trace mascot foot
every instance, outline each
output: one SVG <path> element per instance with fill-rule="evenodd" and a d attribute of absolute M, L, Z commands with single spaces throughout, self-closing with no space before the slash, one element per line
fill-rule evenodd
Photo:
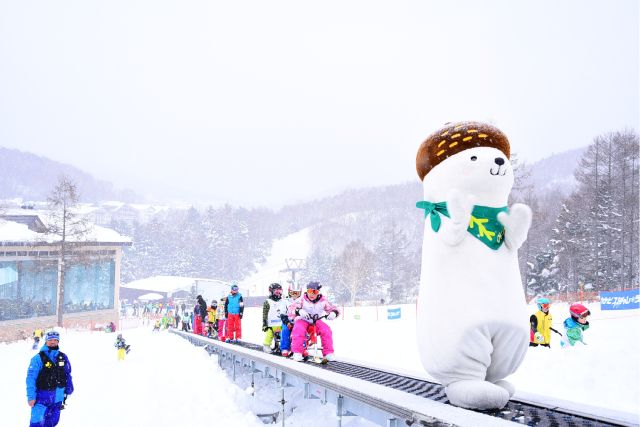
<path fill-rule="evenodd" d="M 445 390 L 448 398 L 451 404 L 464 408 L 485 410 L 490 409 L 499 409 L 504 407 L 509 400 L 510 396 L 508 391 L 504 388 L 486 381 L 478 380 L 461 380 L 448 385 Z"/>
<path fill-rule="evenodd" d="M 503 380 L 499 380 L 494 383 L 494 384 L 505 389 L 509 394 L 510 399 L 515 393 L 515 387 L 510 382 Z"/>

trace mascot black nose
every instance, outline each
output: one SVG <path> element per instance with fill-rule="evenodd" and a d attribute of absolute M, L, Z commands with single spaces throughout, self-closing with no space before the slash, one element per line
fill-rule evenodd
<path fill-rule="evenodd" d="M 499 157 L 498 158 L 494 158 L 496 159 L 494 160 L 497 165 L 502 166 L 505 162 L 505 160 L 503 158 Z"/>

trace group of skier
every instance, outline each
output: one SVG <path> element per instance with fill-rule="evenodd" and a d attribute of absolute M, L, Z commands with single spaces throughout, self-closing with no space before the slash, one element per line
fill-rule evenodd
<path fill-rule="evenodd" d="M 320 293 L 321 285 L 317 282 L 308 282 L 304 294 L 299 284 L 290 285 L 284 297 L 283 288 L 279 283 L 272 283 L 268 289 L 269 294 L 263 304 L 262 329 L 264 333 L 263 348 L 265 352 L 280 354 L 298 361 L 306 359 L 309 355 L 306 345 L 310 340 L 315 342 L 318 336 L 322 343 L 322 362 L 334 360 L 332 332 L 325 320 L 334 320 L 339 314 L 339 309 Z M 229 295 L 221 299 L 220 304 L 213 299 L 209 306 L 201 295 L 197 296 L 194 308 L 193 333 L 217 339 L 224 342 L 237 343 L 242 339 L 242 320 L 244 312 L 244 301 L 237 285 L 233 283 Z M 182 330 L 188 330 L 185 324 Z"/>
<path fill-rule="evenodd" d="M 279 353 L 286 357 L 292 355 L 294 360 L 302 361 L 309 355 L 306 346 L 308 340 L 319 336 L 322 343 L 323 362 L 334 360 L 334 352 L 331 328 L 325 323 L 323 319 L 334 320 L 339 314 L 339 309 L 320 293 L 321 285 L 317 282 L 309 282 L 306 286 L 306 291 L 303 295 L 300 288 L 296 283 L 289 286 L 287 297 L 283 298 L 283 287 L 278 283 L 272 283 L 269 287 L 269 295 L 263 305 L 262 330 L 265 334 L 262 351 Z M 276 345 L 272 351 L 272 346 L 275 337 Z"/>
<path fill-rule="evenodd" d="M 550 312 L 551 303 L 549 299 L 545 297 L 540 297 L 536 299 L 538 311 L 530 316 L 530 341 L 529 346 L 534 347 L 541 346 L 550 348 L 551 344 L 551 331 L 561 336 L 560 343 L 561 347 L 569 346 L 573 346 L 577 343 L 586 344 L 583 339 L 583 332 L 589 328 L 589 323 L 588 318 L 591 314 L 589 309 L 580 303 L 574 303 L 570 305 L 569 310 L 570 316 L 564 320 L 563 324 L 565 333 L 563 334 L 552 327 L 553 318 Z"/>

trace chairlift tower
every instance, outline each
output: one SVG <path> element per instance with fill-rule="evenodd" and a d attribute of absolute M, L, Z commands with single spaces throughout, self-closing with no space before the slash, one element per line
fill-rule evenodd
<path fill-rule="evenodd" d="M 287 268 L 279 271 L 285 273 L 291 273 L 291 280 L 288 281 L 289 283 L 294 284 L 296 283 L 296 273 L 306 270 L 307 268 L 305 264 L 307 259 L 285 258 L 285 262 L 287 266 Z"/>

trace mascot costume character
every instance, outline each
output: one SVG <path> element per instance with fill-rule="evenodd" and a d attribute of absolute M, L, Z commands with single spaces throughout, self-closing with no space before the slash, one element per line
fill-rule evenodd
<path fill-rule="evenodd" d="M 508 207 L 508 198 L 514 182 L 513 170 L 510 161 L 510 146 L 507 137 L 492 125 L 476 122 L 460 122 L 447 125 L 430 136 L 419 147 L 416 162 L 417 172 L 423 183 L 424 200 L 417 203 L 417 208 L 424 209 L 425 219 L 417 324 L 418 346 L 422 363 L 427 372 L 443 384 L 450 403 L 457 406 L 476 409 L 492 409 L 504 407 L 516 390 L 505 378 L 516 371 L 526 354 L 529 340 L 527 308 L 518 264 L 517 251 L 526 239 L 531 222 L 531 210 L 526 205 L 518 204 Z"/>

